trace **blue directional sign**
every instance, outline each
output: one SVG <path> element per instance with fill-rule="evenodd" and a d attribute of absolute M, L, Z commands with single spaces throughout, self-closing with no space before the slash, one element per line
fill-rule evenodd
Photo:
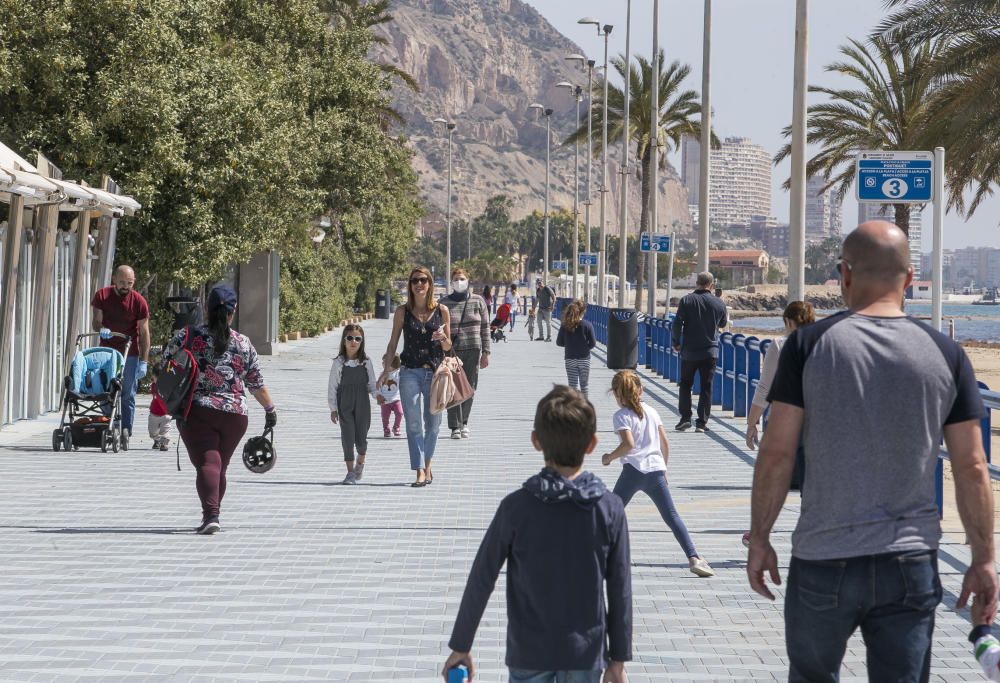
<path fill-rule="evenodd" d="M 579 266 L 598 266 L 598 257 L 597 253 L 591 252 L 579 252 Z"/>
<path fill-rule="evenodd" d="M 554 270 L 568 271 L 568 260 L 553 260 L 551 263 L 551 269 Z"/>
<path fill-rule="evenodd" d="M 649 233 L 643 232 L 640 239 L 640 248 L 642 252 L 670 253 L 671 249 L 671 236 L 667 234 L 656 234 L 650 235 Z"/>
<path fill-rule="evenodd" d="M 857 200 L 863 202 L 894 203 L 929 203 L 933 201 L 933 152 L 894 151 L 862 151 L 857 156 Z"/>

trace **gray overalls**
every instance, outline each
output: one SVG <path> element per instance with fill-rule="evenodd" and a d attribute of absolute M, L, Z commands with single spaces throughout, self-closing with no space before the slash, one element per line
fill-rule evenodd
<path fill-rule="evenodd" d="M 368 375 L 366 366 L 363 362 L 355 367 L 345 365 L 342 369 L 341 380 L 338 389 L 337 403 L 345 461 L 355 460 L 354 448 L 360 454 L 367 454 L 367 436 L 371 422 L 370 396 L 368 390 Z"/>

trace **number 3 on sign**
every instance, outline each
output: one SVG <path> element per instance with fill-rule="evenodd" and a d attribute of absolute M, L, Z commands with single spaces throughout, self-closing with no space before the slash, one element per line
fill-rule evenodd
<path fill-rule="evenodd" d="M 904 180 L 897 178 L 891 178 L 883 183 L 882 188 L 884 195 L 890 198 L 897 199 L 903 197 L 907 194 L 909 188 L 907 184 Z"/>

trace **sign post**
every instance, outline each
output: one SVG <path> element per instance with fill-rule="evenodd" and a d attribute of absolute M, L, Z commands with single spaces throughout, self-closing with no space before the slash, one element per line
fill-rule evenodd
<path fill-rule="evenodd" d="M 923 204 L 932 203 L 934 207 L 932 270 L 932 326 L 940 332 L 941 324 L 943 289 L 943 219 L 946 201 L 944 191 L 944 169 L 945 149 L 938 146 L 933 152 L 917 151 L 859 151 L 856 161 L 857 185 L 857 200 L 863 203 L 897 204 L 906 203 Z"/>

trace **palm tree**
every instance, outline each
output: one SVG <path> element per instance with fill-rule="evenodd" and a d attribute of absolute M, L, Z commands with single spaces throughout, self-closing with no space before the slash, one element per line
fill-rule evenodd
<path fill-rule="evenodd" d="M 1000 113 L 995 105 L 1000 95 L 1000 0 L 885 0 L 886 6 L 899 8 L 877 28 L 877 34 L 893 42 L 924 41 L 943 38 L 949 40 L 947 47 L 938 54 L 934 66 L 941 83 L 935 99 L 936 120 L 948 121 L 950 125 L 941 135 L 940 144 L 948 149 L 949 185 L 952 206 L 971 215 L 983 200 L 993 193 L 992 186 L 1000 182 Z M 973 200 L 966 208 L 960 190 L 971 186 L 977 187 Z"/>
<path fill-rule="evenodd" d="M 674 61 L 665 69 L 664 51 L 659 51 L 659 101 L 660 108 L 658 146 L 679 148 L 682 136 L 686 134 L 699 136 L 701 107 L 698 93 L 692 90 L 681 90 L 683 82 L 690 75 L 690 66 Z M 649 231 L 649 209 L 653 195 L 648 172 L 652 148 L 651 142 L 652 120 L 651 114 L 653 67 L 649 60 L 641 56 L 629 67 L 630 91 L 630 147 L 635 146 L 636 175 L 641 179 L 642 200 L 641 231 Z M 608 141 L 620 140 L 623 132 L 624 89 L 609 83 L 608 90 Z M 591 108 L 594 155 L 601 155 L 602 148 L 603 83 L 595 83 L 592 96 L 594 100 Z M 646 261 L 636 241 L 637 272 L 636 310 L 641 310 Z M 587 126 L 584 122 L 563 144 L 568 145 L 586 141 Z M 624 81 L 626 69 L 624 58 L 620 56 L 612 59 L 612 65 Z M 661 170 L 668 165 L 666 153 L 661 153 L 658 158 Z M 718 140 L 713 137 L 713 146 L 718 146 Z"/>
<path fill-rule="evenodd" d="M 829 95 L 829 101 L 808 108 L 808 143 L 822 146 L 822 151 L 807 162 L 807 178 L 820 173 L 826 182 L 824 190 L 835 186 L 838 197 L 843 200 L 855 179 L 855 156 L 860 150 L 926 150 L 936 146 L 947 125 L 936 122 L 934 117 L 936 81 L 934 63 L 947 45 L 943 40 L 914 43 L 907 41 L 896 43 L 882 37 L 874 37 L 868 44 L 853 39 L 839 50 L 846 60 L 828 65 L 825 71 L 843 75 L 855 81 L 852 88 L 840 89 L 810 86 L 809 91 Z M 895 204 L 895 221 L 908 235 L 910 204 Z M 791 147 L 786 144 L 773 159 L 776 165 L 790 155 Z M 787 139 L 792 134 L 790 125 L 782 132 Z"/>

